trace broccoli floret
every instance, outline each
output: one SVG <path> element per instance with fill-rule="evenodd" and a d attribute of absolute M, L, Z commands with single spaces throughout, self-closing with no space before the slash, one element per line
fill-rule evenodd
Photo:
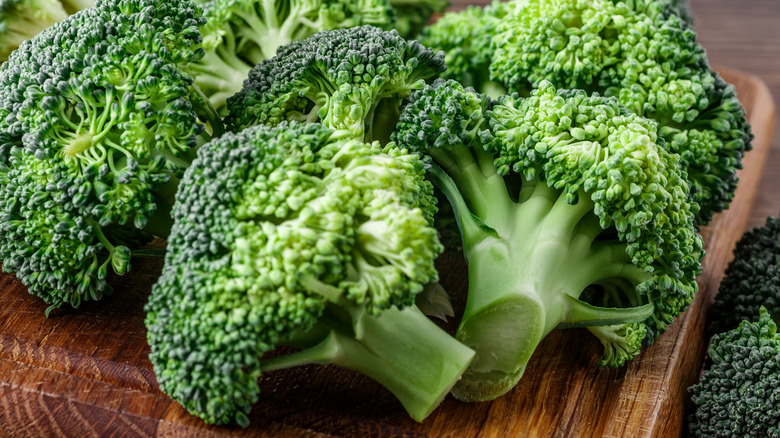
<path fill-rule="evenodd" d="M 729 263 L 714 302 L 714 314 L 715 330 L 720 332 L 736 328 L 741 321 L 753 318 L 762 306 L 779 322 L 780 312 L 780 219 L 769 217 L 764 225 L 744 234 L 736 246 L 733 260 Z"/>
<path fill-rule="evenodd" d="M 318 122 L 335 130 L 351 130 L 357 138 L 386 143 L 397 121 L 403 99 L 445 69 L 442 52 L 436 53 L 415 42 L 405 40 L 395 31 L 383 31 L 370 25 L 347 29 L 321 32 L 311 37 L 282 47 L 274 58 L 262 62 L 251 71 L 243 89 L 227 101 L 229 113 L 225 120 L 226 126 L 235 131 L 258 124 L 275 125 L 283 121 Z"/>
<path fill-rule="evenodd" d="M 73 13 L 92 6 L 95 1 L 89 0 L 0 0 L 0 63 L 5 61 L 13 50 L 17 49 L 22 42 L 29 39 L 55 23 L 63 20 Z"/>
<path fill-rule="evenodd" d="M 727 208 L 734 194 L 744 153 L 751 148 L 752 135 L 742 106 L 737 98 L 735 89 L 709 67 L 704 49 L 698 44 L 694 31 L 677 13 L 669 1 L 643 0 L 628 2 L 605 0 L 590 2 L 575 0 L 528 0 L 501 7 L 492 6 L 482 12 L 480 20 L 472 20 L 474 28 L 469 32 L 467 25 L 452 27 L 452 23 L 469 21 L 473 12 L 464 12 L 464 17 L 447 17 L 427 31 L 431 37 L 424 42 L 434 49 L 446 49 L 458 45 L 465 38 L 479 54 L 471 57 L 477 60 L 472 69 L 465 63 L 455 64 L 455 79 L 471 74 L 472 80 L 468 84 L 485 93 L 497 83 L 511 92 L 523 93 L 546 80 L 561 88 L 577 88 L 618 98 L 620 104 L 636 114 L 656 120 L 666 148 L 680 156 L 690 184 L 693 199 L 701 206 L 696 218 L 698 226 L 708 224 L 714 214 Z M 463 37 L 464 31 L 479 38 Z M 489 65 L 486 83 L 485 59 Z"/>
<path fill-rule="evenodd" d="M 389 0 L 395 12 L 395 21 L 393 28 L 397 30 L 401 36 L 408 39 L 412 39 L 418 37 L 425 26 L 431 19 L 434 13 L 443 13 L 450 5 L 449 0 Z"/>
<path fill-rule="evenodd" d="M 15 272 L 31 293 L 44 299 L 50 310 L 67 303 L 77 308 L 85 300 L 96 300 L 112 291 L 105 278 L 110 270 L 121 275 L 129 270 L 131 251 L 154 235 L 165 236 L 170 228 L 169 210 L 179 175 L 193 157 L 195 147 L 221 131 L 221 122 L 183 69 L 202 54 L 198 29 L 203 21 L 192 2 L 176 0 L 105 0 L 56 24 L 22 45 L 0 69 L 0 259 L 5 272 Z M 210 125 L 206 131 L 199 116 Z"/>
<path fill-rule="evenodd" d="M 246 415 L 259 393 L 257 378 L 262 372 L 309 363 L 331 363 L 361 373 L 379 382 L 396 396 L 414 419 L 421 421 L 437 406 L 473 358 L 473 352 L 453 339 L 412 305 L 426 283 L 438 281 L 433 259 L 443 250 L 430 223 L 435 207 L 431 184 L 424 179 L 424 167 L 418 157 L 391 145 L 367 144 L 316 124 L 281 124 L 275 128 L 256 126 L 235 134 L 229 133 L 203 146 L 182 180 L 173 213 L 174 221 L 162 276 L 154 286 L 146 308 L 150 356 L 162 390 L 209 423 L 248 422 Z M 261 359 L 264 353 L 280 345 L 294 346 L 302 350 L 270 359 Z"/>
<path fill-rule="evenodd" d="M 692 435 L 699 438 L 716 437 L 755 438 L 776 438 L 780 437 L 780 355 L 780 337 L 777 333 L 777 326 L 765 308 L 760 307 L 756 323 L 746 319 L 737 328 L 727 332 L 714 335 L 709 350 L 709 358 L 711 362 L 700 378 L 698 383 L 689 388 L 695 411 L 691 417 L 689 425 Z"/>
<path fill-rule="evenodd" d="M 496 1 L 484 7 L 470 6 L 463 10 L 445 14 L 433 24 L 425 28 L 419 43 L 445 52 L 446 71 L 441 74 L 441 78 L 454 79 L 466 86 L 473 87 L 494 98 L 506 94 L 506 89 L 500 84 L 491 80 L 489 70 L 493 49 L 491 42 L 502 19 L 509 14 L 515 3 L 506 1 Z"/>
<path fill-rule="evenodd" d="M 655 123 L 624 110 L 615 99 L 586 94 L 583 90 L 558 92 L 549 82 L 542 82 L 528 99 L 511 94 L 494 102 L 452 80 L 440 81 L 413 94 L 401 115 L 394 138 L 401 147 L 427 154 L 434 160 L 429 176 L 451 203 L 459 223 L 468 270 L 468 298 L 456 337 L 478 353 L 473 363 L 453 392 L 457 398 L 472 401 L 492 399 L 510 390 L 522 375 L 529 358 L 543 337 L 556 327 L 587 326 L 606 345 L 602 365 L 619 366 L 637 355 L 641 344 L 651 344 L 691 301 L 697 289 L 695 278 L 700 273 L 703 243 L 692 222 L 695 205 L 688 202 L 688 187 L 679 169 L 679 157 L 661 149 Z"/>
<path fill-rule="evenodd" d="M 207 23 L 202 29 L 204 41 L 205 56 L 192 65 L 197 84 L 209 98 L 213 106 L 219 111 L 224 107 L 226 99 L 239 91 L 250 70 L 262 61 L 274 56 L 278 48 L 294 41 L 303 39 L 325 29 L 347 28 L 367 24 L 389 29 L 393 21 L 393 11 L 388 0 L 211 0 L 202 5 Z"/>

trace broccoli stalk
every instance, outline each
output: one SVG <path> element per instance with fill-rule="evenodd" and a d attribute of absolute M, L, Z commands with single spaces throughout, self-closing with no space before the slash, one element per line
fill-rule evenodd
<path fill-rule="evenodd" d="M 585 326 L 606 346 L 600 365 L 620 366 L 638 354 L 642 343 L 651 343 L 690 301 L 697 287 L 695 277 L 701 269 L 702 242 L 693 225 L 693 216 L 676 157 L 668 154 L 658 145 L 654 123 L 622 110 L 615 100 L 577 91 L 558 91 L 546 81 L 527 100 L 511 94 L 495 102 L 453 81 L 438 81 L 414 94 L 404 109 L 394 139 L 402 146 L 431 156 L 429 176 L 451 203 L 459 227 L 469 276 L 468 297 L 456 337 L 478 353 L 470 367 L 452 391 L 457 398 L 469 401 L 489 400 L 507 392 L 517 383 L 538 343 L 554 328 Z"/>

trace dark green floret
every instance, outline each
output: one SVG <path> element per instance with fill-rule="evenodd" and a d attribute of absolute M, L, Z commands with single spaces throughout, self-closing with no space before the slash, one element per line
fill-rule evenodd
<path fill-rule="evenodd" d="M 727 208 L 734 194 L 744 153 L 751 149 L 752 134 L 734 88 L 709 67 L 704 49 L 697 42 L 695 33 L 669 1 L 641 0 L 626 2 L 614 0 L 583 1 L 575 0 L 530 0 L 522 2 L 496 3 L 479 11 L 469 10 L 444 17 L 428 29 L 423 43 L 435 49 L 456 49 L 450 57 L 463 60 L 447 64 L 453 67 L 448 75 L 493 96 L 497 86 L 525 95 L 543 81 L 549 81 L 558 88 L 576 88 L 617 98 L 620 104 L 636 114 L 655 120 L 659 124 L 658 133 L 665 140 L 661 144 L 670 151 L 679 154 L 691 188 L 692 197 L 700 206 L 696 225 L 706 225 L 714 214 Z"/>
<path fill-rule="evenodd" d="M 736 245 L 733 259 L 729 264 L 725 272 L 725 277 L 721 282 L 719 290 L 715 298 L 714 311 L 715 330 L 722 331 L 733 329 L 743 320 L 752 319 L 763 305 L 774 318 L 776 322 L 780 321 L 780 219 L 769 217 L 764 225 L 745 233 Z"/>
<path fill-rule="evenodd" d="M 545 81 L 527 99 L 511 94 L 496 101 L 452 81 L 440 81 L 413 94 L 401 115 L 394 138 L 400 146 L 429 155 L 434 160 L 428 175 L 449 200 L 459 224 L 469 277 L 468 298 L 456 337 L 478 353 L 471 366 L 454 390 L 455 397 L 466 401 L 490 400 L 514 388 L 538 343 L 554 328 L 586 326 L 606 347 L 600 365 L 619 366 L 637 355 L 642 345 L 651 344 L 690 303 L 697 289 L 696 276 L 701 272 L 702 241 L 693 224 L 695 205 L 689 203 L 688 187 L 679 168 L 679 157 L 662 149 L 655 122 L 626 111 L 615 99 L 587 94 L 583 91 L 559 91 Z"/>
<path fill-rule="evenodd" d="M 765 308 L 761 307 L 750 320 L 744 320 L 738 327 L 727 332 L 714 335 L 709 350 L 709 364 L 696 384 L 689 389 L 694 408 L 689 424 L 691 435 L 698 438 L 776 438 L 780 437 L 780 339 L 776 325 Z"/>
<path fill-rule="evenodd" d="M 169 211 L 178 178 L 191 159 L 198 144 L 221 132 L 221 122 L 184 69 L 201 55 L 199 27 L 204 22 L 193 4 L 187 1 L 135 0 L 106 0 L 57 24 L 24 43 L 0 69 L 0 259 L 5 272 L 15 272 L 31 293 L 44 299 L 53 309 L 67 303 L 76 308 L 84 301 L 98 299 L 112 291 L 105 279 L 110 271 L 121 275 L 129 270 L 132 252 L 153 235 L 166 235 L 170 227 Z"/>
<path fill-rule="evenodd" d="M 322 30 L 344 28 L 370 24 L 382 28 L 390 28 L 393 22 L 394 13 L 388 0 L 211 0 L 202 4 L 207 22 L 202 29 L 204 41 L 205 56 L 191 66 L 197 84 L 209 98 L 213 106 L 219 110 L 224 107 L 226 98 L 239 91 L 250 70 L 262 61 L 273 57 L 279 47 L 308 37 Z"/>
<path fill-rule="evenodd" d="M 283 121 L 318 122 L 335 130 L 351 130 L 355 137 L 371 141 L 387 142 L 398 118 L 403 99 L 444 70 L 443 53 L 431 51 L 415 41 L 408 41 L 400 37 L 396 31 L 386 31 L 370 26 L 321 32 L 311 37 L 282 47 L 274 58 L 262 62 L 251 71 L 243 89 L 228 100 L 229 114 L 224 122 L 234 131 L 260 124 L 275 125 Z"/>
<path fill-rule="evenodd" d="M 390 390 L 414 419 L 421 421 L 443 400 L 475 354 L 430 321 L 413 303 L 425 285 L 439 279 L 433 261 L 443 249 L 431 224 L 435 207 L 431 184 L 424 179 L 424 167 L 419 157 L 389 144 L 384 147 L 352 139 L 349 132 L 335 132 L 318 124 L 281 124 L 274 128 L 259 126 L 223 136 L 203 146 L 180 184 L 164 270 L 146 306 L 150 355 L 161 389 L 208 423 L 236 423 L 247 426 L 250 407 L 258 398 L 258 378 L 263 372 L 310 363 L 333 364 L 365 374 Z M 283 344 L 301 349 L 296 352 L 262 360 L 263 354 Z"/>

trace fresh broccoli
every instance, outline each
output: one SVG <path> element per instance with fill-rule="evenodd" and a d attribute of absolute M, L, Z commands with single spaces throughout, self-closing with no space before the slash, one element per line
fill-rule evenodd
<path fill-rule="evenodd" d="M 443 250 L 430 223 L 435 206 L 431 185 L 424 178 L 424 168 L 417 155 L 404 152 L 393 145 L 366 144 L 351 138 L 351 133 L 333 131 L 318 124 L 282 124 L 273 128 L 258 125 L 235 134 L 229 133 L 201 147 L 195 161 L 184 175 L 173 211 L 174 221 L 162 276 L 154 286 L 146 310 L 151 359 L 162 390 L 209 423 L 248 423 L 247 413 L 259 394 L 257 379 L 262 372 L 309 363 L 330 363 L 361 373 L 379 382 L 396 396 L 414 419 L 421 421 L 440 403 L 475 354 L 436 326 L 412 304 L 426 283 L 438 281 L 433 259 Z M 298 352 L 262 360 L 263 354 L 281 344 L 300 348 Z"/>
<path fill-rule="evenodd" d="M 745 320 L 737 328 L 727 332 L 714 335 L 709 350 L 709 358 L 711 362 L 700 378 L 699 382 L 689 389 L 694 408 L 689 424 L 691 435 L 699 438 L 718 437 L 749 438 L 780 438 L 780 340 L 776 325 L 765 308 L 760 307 L 757 322 Z"/>
<path fill-rule="evenodd" d="M 456 63 L 450 76 L 487 93 L 498 84 L 511 92 L 524 93 L 547 79 L 559 88 L 577 88 L 614 97 L 629 110 L 658 122 L 660 135 L 666 148 L 680 156 L 690 184 L 693 198 L 700 206 L 696 224 L 706 225 L 714 214 L 727 208 L 734 194 L 743 156 L 751 147 L 752 134 L 734 88 L 712 70 L 692 28 L 676 14 L 669 1 L 639 0 L 628 2 L 613 0 L 584 1 L 576 0 L 525 0 L 504 5 L 493 5 L 480 13 L 465 11 L 462 17 L 445 17 L 426 31 L 428 36 L 423 42 L 433 48 L 446 50 L 466 43 L 472 53 L 467 56 L 476 60 L 471 70 L 465 62 Z"/>
<path fill-rule="evenodd" d="M 0 259 L 5 272 L 15 272 L 31 293 L 44 299 L 51 306 L 47 311 L 67 303 L 76 308 L 85 300 L 96 300 L 112 291 L 106 280 L 109 270 L 121 275 L 128 271 L 132 251 L 153 235 L 166 236 L 170 227 L 169 211 L 178 178 L 193 157 L 197 145 L 222 132 L 221 121 L 184 71 L 189 63 L 201 56 L 199 27 L 203 22 L 193 3 L 185 0 L 102 0 L 96 6 L 73 15 L 22 44 L 0 68 Z"/>
<path fill-rule="evenodd" d="M 393 11 L 388 0 L 211 0 L 202 5 L 207 22 L 202 29 L 204 41 L 205 56 L 192 64 L 191 68 L 195 74 L 197 84 L 209 98 L 213 106 L 219 111 L 224 107 L 226 98 L 239 91 L 250 70 L 262 61 L 274 56 L 278 48 L 294 41 L 303 39 L 325 29 L 345 28 L 369 24 L 388 29 L 393 21 Z"/>
<path fill-rule="evenodd" d="M 309 38 L 283 46 L 275 57 L 262 62 L 251 71 L 243 89 L 227 101 L 229 113 L 224 122 L 233 131 L 258 124 L 275 125 L 283 121 L 317 122 L 336 130 L 351 130 L 357 138 L 386 143 L 397 121 L 403 99 L 445 69 L 442 52 L 436 53 L 413 41 L 403 40 L 396 31 L 383 31 L 370 25 L 347 29 L 321 32 Z"/>
<path fill-rule="evenodd" d="M 0 63 L 6 61 L 11 52 L 19 47 L 22 42 L 30 39 L 55 23 L 63 20 L 73 13 L 90 7 L 94 4 L 94 0 L 0 0 Z"/>
<path fill-rule="evenodd" d="M 637 355 L 642 344 L 651 344 L 691 301 L 697 289 L 696 276 L 700 273 L 703 243 L 693 224 L 695 205 L 688 202 L 688 187 L 679 168 L 679 156 L 661 149 L 655 123 L 624 110 L 614 98 L 587 95 L 583 90 L 559 92 L 544 80 L 528 99 L 509 94 L 494 102 L 454 81 L 441 80 L 413 94 L 403 111 L 394 138 L 401 147 L 427 154 L 434 160 L 429 176 L 452 204 L 461 232 L 465 258 L 468 264 L 468 298 L 456 337 L 478 353 L 472 364 L 453 392 L 458 399 L 473 401 L 492 399 L 510 390 L 520 378 L 531 355 L 544 336 L 556 327 L 586 326 L 606 346 L 601 365 L 619 366 Z"/>
<path fill-rule="evenodd" d="M 718 292 L 715 297 L 714 309 L 715 331 L 725 331 L 737 327 L 742 320 L 750 319 L 757 315 L 761 306 L 766 308 L 776 321 L 780 321 L 780 219 L 769 217 L 764 225 L 744 234 L 736 246 L 733 259 L 728 266 Z"/>
<path fill-rule="evenodd" d="M 450 5 L 449 0 L 389 0 L 395 12 L 395 22 L 393 27 L 398 31 L 401 36 L 408 39 L 412 39 L 418 37 L 424 28 L 432 18 L 434 14 L 444 12 Z"/>

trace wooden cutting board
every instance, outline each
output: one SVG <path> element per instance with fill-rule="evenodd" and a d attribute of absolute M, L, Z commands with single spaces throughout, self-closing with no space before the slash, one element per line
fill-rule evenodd
<path fill-rule="evenodd" d="M 114 278 L 115 294 L 99 303 L 90 303 L 77 310 L 56 310 L 49 319 L 44 316 L 45 304 L 33 296 L 11 275 L 0 275 L 0 436 L 25 437 L 56 436 L 228 436 L 320 436 L 379 437 L 466 436 L 679 437 L 686 409 L 686 389 L 700 372 L 708 337 L 705 326 L 711 302 L 735 243 L 744 230 L 762 173 L 773 129 L 774 107 L 766 87 L 759 79 L 734 71 L 723 71 L 724 77 L 736 85 L 755 132 L 754 150 L 746 156 L 738 192 L 729 210 L 719 215 L 704 231 L 707 254 L 699 282 L 701 290 L 691 306 L 661 338 L 626 367 L 618 370 L 595 368 L 602 347 L 591 334 L 579 329 L 555 331 L 537 349 L 520 384 L 507 395 L 491 402 L 465 404 L 449 397 L 423 424 L 413 422 L 389 392 L 364 377 L 330 366 L 311 366 L 268 373 L 261 377 L 261 398 L 252 410 L 249 429 L 207 426 L 159 391 L 148 357 L 143 306 L 162 263 L 151 260 L 134 262 L 132 275 Z M 444 254 L 442 284 L 451 291 L 465 289 L 465 266 L 458 254 Z"/>

